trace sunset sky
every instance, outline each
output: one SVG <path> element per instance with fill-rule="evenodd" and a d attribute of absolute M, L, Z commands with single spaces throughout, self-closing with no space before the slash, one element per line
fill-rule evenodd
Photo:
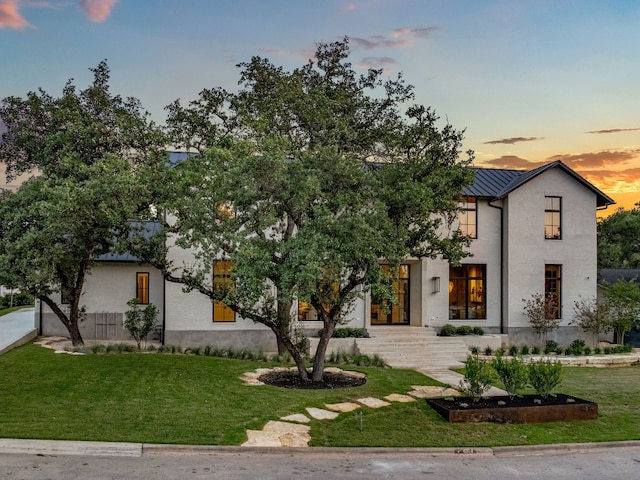
<path fill-rule="evenodd" d="M 368 67 L 383 67 L 390 78 L 402 71 L 406 80 L 415 86 L 416 102 L 432 106 L 443 120 L 465 131 L 465 147 L 476 151 L 476 166 L 531 168 L 559 158 L 616 200 L 619 206 L 631 208 L 640 198 L 640 1 L 519 0 L 316 0 L 0 0 L 0 99 L 11 95 L 23 97 L 40 86 L 56 97 L 69 77 L 82 89 L 93 79 L 88 68 L 107 58 L 112 72 L 112 92 L 139 98 L 157 122 L 164 122 L 164 106 L 176 99 L 192 100 L 202 88 L 220 86 L 233 90 L 239 77 L 236 64 L 257 54 L 289 69 L 300 65 L 310 57 L 317 42 L 330 42 L 349 36 L 354 66 L 364 73 Z"/>

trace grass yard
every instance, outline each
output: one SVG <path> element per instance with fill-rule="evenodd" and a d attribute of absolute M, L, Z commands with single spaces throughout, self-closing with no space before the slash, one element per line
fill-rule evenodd
<path fill-rule="evenodd" d="M 362 387 L 334 390 L 287 390 L 268 386 L 248 387 L 237 378 L 243 373 L 268 364 L 263 363 L 185 355 L 137 354 L 71 356 L 58 354 L 38 346 L 26 345 L 0 356 L 0 437 L 167 443 L 237 445 L 245 441 L 246 429 L 261 429 L 267 421 L 294 413 L 303 413 L 306 407 L 322 407 L 326 403 L 344 402 L 367 396 L 382 397 L 391 393 L 406 393 L 412 385 L 438 384 L 414 371 L 353 367 L 368 374 L 368 383 Z M 534 425 L 448 424 L 422 401 L 409 404 L 396 404 L 376 410 L 363 407 L 362 432 L 358 411 L 342 414 L 333 421 L 311 421 L 312 446 L 391 446 L 400 447 L 453 446 L 489 446 L 640 439 L 640 366 L 613 369 L 564 368 L 564 379 L 559 391 L 599 402 L 599 420 L 570 423 L 551 423 Z"/>
<path fill-rule="evenodd" d="M 7 307 L 9 308 L 0 309 L 0 317 L 13 312 L 16 311 L 26 308 L 30 308 L 32 306 L 16 306 L 12 307 Z"/>
<path fill-rule="evenodd" d="M 306 407 L 321 407 L 325 404 L 408 391 L 412 384 L 436 384 L 417 372 L 370 368 L 353 368 L 367 373 L 368 383 L 361 387 L 336 390 L 288 390 L 268 386 L 248 387 L 239 378 L 244 372 L 269 365 L 264 363 L 196 356 L 148 353 L 144 354 L 112 354 L 77 356 L 58 354 L 36 345 L 25 345 L 0 356 L 0 437 L 162 443 L 237 445 L 246 441 L 246 429 L 261 429 L 266 422 L 294 413 L 302 413 Z"/>

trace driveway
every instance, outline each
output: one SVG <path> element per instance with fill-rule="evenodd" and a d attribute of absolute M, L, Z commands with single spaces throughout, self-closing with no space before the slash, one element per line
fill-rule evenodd
<path fill-rule="evenodd" d="M 25 308 L 0 317 L 0 354 L 26 342 L 35 337 L 37 331 L 34 326 L 35 324 L 35 308 Z"/>

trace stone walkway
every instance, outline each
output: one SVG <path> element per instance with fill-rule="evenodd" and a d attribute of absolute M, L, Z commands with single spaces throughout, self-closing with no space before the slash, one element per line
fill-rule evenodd
<path fill-rule="evenodd" d="M 307 447 L 311 438 L 309 432 L 311 427 L 307 425 L 312 419 L 327 421 L 335 419 L 342 413 L 347 413 L 363 408 L 377 409 L 388 406 L 393 402 L 407 403 L 427 398 L 460 395 L 457 390 L 447 387 L 416 385 L 407 393 L 393 393 L 381 399 L 373 397 L 362 397 L 353 402 L 348 402 L 333 404 L 325 404 L 324 408 L 308 407 L 301 413 L 296 413 L 282 417 L 277 421 L 270 421 L 260 430 L 247 430 L 247 441 L 241 446 L 264 447 Z M 245 384 L 250 386 L 265 385 L 257 378 L 272 370 L 265 368 L 246 373 L 241 378 Z M 341 369 L 331 367 L 324 370 L 330 372 L 363 375 L 357 372 L 342 371 Z"/>

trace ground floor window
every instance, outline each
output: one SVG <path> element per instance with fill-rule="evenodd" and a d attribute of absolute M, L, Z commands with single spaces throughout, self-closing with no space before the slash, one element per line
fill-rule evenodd
<path fill-rule="evenodd" d="M 149 304 L 149 272 L 138 272 L 136 275 L 136 297 L 140 304 Z"/>
<path fill-rule="evenodd" d="M 298 321 L 315 321 L 318 319 L 317 312 L 310 304 L 309 302 L 298 300 Z"/>
<path fill-rule="evenodd" d="M 561 265 L 547 264 L 545 267 L 545 297 L 547 302 L 551 302 L 551 311 L 556 319 L 561 318 Z"/>
<path fill-rule="evenodd" d="M 474 264 L 468 264 L 455 267 L 450 267 L 449 274 L 449 319 L 486 319 L 486 265 Z"/>
<path fill-rule="evenodd" d="M 410 265 L 403 264 L 398 267 L 397 276 L 393 281 L 393 293 L 394 299 L 392 304 L 388 306 L 383 302 L 378 302 L 372 298 L 371 315 L 371 325 L 396 324 L 409 324 L 410 320 L 409 315 L 409 277 Z M 382 265 L 382 270 L 389 274 L 391 268 L 387 265 Z"/>
<path fill-rule="evenodd" d="M 214 290 L 219 289 L 233 289 L 233 282 L 231 276 L 232 263 L 228 260 L 218 260 L 214 262 L 213 269 L 213 286 Z M 213 301 L 213 322 L 235 322 L 235 312 L 223 302 L 217 301 Z"/>

